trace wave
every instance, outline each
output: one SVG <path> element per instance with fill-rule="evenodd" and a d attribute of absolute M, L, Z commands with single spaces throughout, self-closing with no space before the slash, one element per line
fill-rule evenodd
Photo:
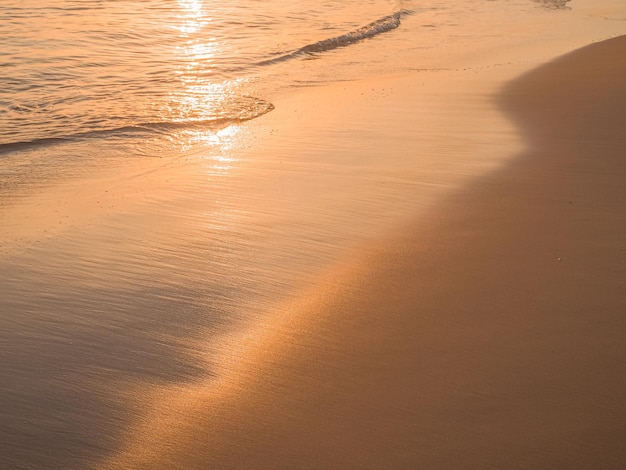
<path fill-rule="evenodd" d="M 535 2 L 540 4 L 542 6 L 549 9 L 569 9 L 568 5 L 567 4 L 571 0 L 534 0 Z"/>
<path fill-rule="evenodd" d="M 112 128 L 84 131 L 61 136 L 37 138 L 31 140 L 0 143 L 0 156 L 19 151 L 93 139 L 113 137 L 126 137 L 130 135 L 139 136 L 143 133 L 147 136 L 166 133 L 170 131 L 181 130 L 215 130 L 233 124 L 253 119 L 269 112 L 274 109 L 274 105 L 267 101 L 256 98 L 248 97 L 254 101 L 245 110 L 241 110 L 235 115 L 204 120 L 146 122 Z"/>
<path fill-rule="evenodd" d="M 255 66 L 265 66 L 274 64 L 305 55 L 311 55 L 336 49 L 348 46 L 364 40 L 395 29 L 400 26 L 402 17 L 413 12 L 409 10 L 401 10 L 379 19 L 355 30 L 342 35 L 322 40 L 302 47 L 298 49 L 276 57 L 256 63 Z"/>

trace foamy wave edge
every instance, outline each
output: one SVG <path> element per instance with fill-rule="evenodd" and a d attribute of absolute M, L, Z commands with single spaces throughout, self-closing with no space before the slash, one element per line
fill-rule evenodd
<path fill-rule="evenodd" d="M 355 30 L 342 35 L 326 39 L 307 45 L 295 50 L 255 64 L 257 66 L 266 66 L 286 61 L 297 57 L 329 51 L 348 46 L 366 39 L 372 38 L 380 34 L 388 32 L 399 27 L 403 16 L 413 13 L 411 10 L 401 10 L 379 19 Z"/>
<path fill-rule="evenodd" d="M 62 136 L 56 136 L 37 138 L 31 140 L 0 143 L 0 157 L 15 152 L 69 143 L 101 138 L 135 136 L 143 134 L 150 135 L 161 134 L 176 130 L 216 130 L 237 123 L 254 119 L 275 109 L 272 103 L 258 98 L 246 97 L 247 105 L 231 116 L 221 117 L 205 120 L 143 122 L 114 128 L 78 132 Z"/>

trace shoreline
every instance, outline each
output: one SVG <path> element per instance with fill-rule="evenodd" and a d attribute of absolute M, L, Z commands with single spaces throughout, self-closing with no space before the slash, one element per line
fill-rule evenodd
<path fill-rule="evenodd" d="M 625 174 L 623 128 L 626 105 L 626 66 L 619 60 L 626 52 L 626 35 L 584 47 L 529 72 L 507 85 L 500 104 L 516 121 L 528 146 L 522 155 L 441 200 L 395 237 L 372 243 L 324 277 L 311 292 L 284 306 L 248 339 L 249 347 L 237 357 L 241 361 L 222 382 L 183 387 L 158 398 L 154 417 L 133 428 L 128 448 L 104 468 L 247 468 L 427 468 L 610 468 L 626 460 L 623 391 L 626 387 L 621 368 L 626 358 L 625 335 L 621 313 L 626 310 L 623 294 L 626 256 L 623 183 Z"/>

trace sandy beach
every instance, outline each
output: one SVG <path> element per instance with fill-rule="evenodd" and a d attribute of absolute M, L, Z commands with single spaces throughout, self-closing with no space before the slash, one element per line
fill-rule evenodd
<path fill-rule="evenodd" d="M 243 336 L 224 339 L 232 357 L 222 359 L 223 369 L 216 380 L 161 388 L 154 393 L 154 406 L 128 433 L 119 455 L 103 464 L 105 468 L 272 469 L 284 468 L 435 469 L 513 468 L 526 469 L 619 468 L 626 460 L 625 342 L 626 222 L 626 142 L 623 134 L 626 104 L 626 36 L 583 47 L 506 83 L 496 101 L 517 128 L 523 147 L 514 158 L 483 176 L 467 178 L 461 188 L 424 206 L 418 216 L 390 234 L 366 242 L 334 268 L 320 276 L 312 287 L 283 303 Z"/>

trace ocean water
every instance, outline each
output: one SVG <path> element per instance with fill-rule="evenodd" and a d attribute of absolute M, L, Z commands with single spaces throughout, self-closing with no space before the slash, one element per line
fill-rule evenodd
<path fill-rule="evenodd" d="M 355 241 L 394 216 L 385 197 L 404 197 L 414 189 L 408 177 L 383 167 L 374 155 L 363 154 L 363 162 L 303 163 L 294 156 L 303 152 L 304 142 L 293 143 L 294 164 L 288 172 L 277 163 L 243 161 L 237 156 L 247 142 L 241 124 L 272 112 L 277 102 L 301 89 L 383 76 L 492 67 L 503 57 L 540 60 L 546 43 L 565 48 L 617 33 L 626 19 L 622 2 L 539 0 L 297 0 L 113 0 L 3 0 L 0 4 L 0 469 L 92 468 L 123 447 L 124 436 L 150 397 L 146 391 L 220 377 L 219 353 L 229 332 L 262 318 L 264 311 L 338 258 Z M 307 198 L 288 184 L 326 191 L 323 198 Z M 401 189 L 380 193 L 370 190 L 381 183 L 403 181 Z M 360 180 L 344 186 L 345 178 L 358 172 Z M 589 26 L 578 39 L 572 31 Z M 528 53 L 506 55 L 517 47 Z M 183 171 L 187 163 L 200 171 Z"/>
<path fill-rule="evenodd" d="M 436 48 L 443 35 L 449 40 L 460 34 L 490 35 L 488 28 L 511 12 L 566 8 L 566 1 L 517 0 L 506 2 L 457 1 L 450 3 L 405 0 L 264 2 L 156 0 L 141 1 L 89 2 L 79 0 L 7 1 L 0 4 L 0 25 L 2 72 L 0 87 L 0 154 L 80 140 L 133 139 L 139 140 L 187 129 L 209 128 L 262 115 L 273 107 L 264 95 L 298 84 L 332 81 L 351 73 L 341 70 L 320 76 L 320 70 L 301 70 L 304 60 L 325 60 L 322 55 L 368 41 L 383 41 L 383 35 L 394 31 L 404 22 L 420 27 L 418 44 L 389 42 L 394 55 L 404 56 L 413 48 Z M 489 20 L 482 31 L 471 31 L 472 16 L 483 15 Z M 329 63 L 334 68 L 345 69 L 355 65 L 347 52 L 341 64 Z M 426 68 L 433 67 L 424 56 L 420 61 L 409 66 Z M 250 95 L 259 83 L 264 96 Z M 377 72 L 389 71 L 388 60 Z"/>
<path fill-rule="evenodd" d="M 0 139 L 2 152 L 52 144 L 66 139 L 109 138 L 155 133 L 195 126 L 209 127 L 215 123 L 253 118 L 271 109 L 271 103 L 247 95 L 240 83 L 262 74 L 271 63 L 334 49 L 397 27 L 401 11 L 389 0 L 353 2 L 249 2 L 152 0 L 142 1 L 91 2 L 58 0 L 39 2 L 7 1 L 0 6 L 3 68 L 1 104 L 3 112 Z"/>

